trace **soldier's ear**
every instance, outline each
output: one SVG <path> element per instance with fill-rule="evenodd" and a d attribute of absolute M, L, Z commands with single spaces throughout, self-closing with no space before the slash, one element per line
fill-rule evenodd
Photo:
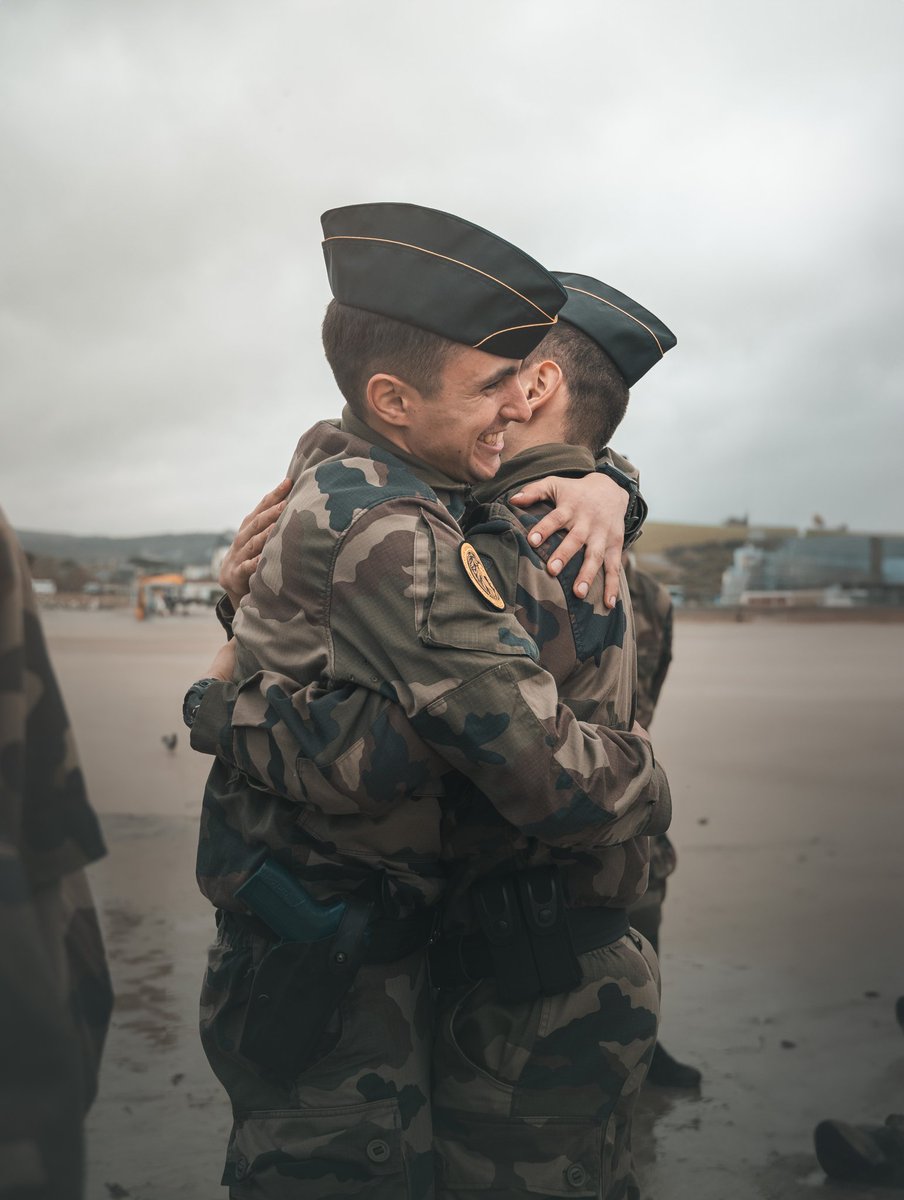
<path fill-rule="evenodd" d="M 558 364 L 551 360 L 542 360 L 521 373 L 521 381 L 527 399 L 534 413 L 538 411 L 556 395 L 561 386 L 563 378 L 562 371 Z"/>
<path fill-rule="evenodd" d="M 367 410 L 384 423 L 398 427 L 407 427 L 412 403 L 419 394 L 400 378 L 381 373 L 373 376 L 368 380 L 365 397 Z"/>

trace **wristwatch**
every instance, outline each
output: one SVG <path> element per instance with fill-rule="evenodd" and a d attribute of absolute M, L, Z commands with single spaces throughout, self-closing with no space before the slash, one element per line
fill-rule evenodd
<path fill-rule="evenodd" d="M 624 544 L 627 548 L 639 537 L 648 512 L 648 507 L 639 490 L 637 482 L 609 462 L 597 463 L 596 471 L 610 478 L 628 493 L 628 504 L 625 514 L 625 535 Z"/>
<path fill-rule="evenodd" d="M 184 697 L 182 709 L 183 722 L 188 728 L 192 728 L 199 708 L 205 693 L 212 684 L 220 681 L 213 678 L 204 678 L 191 685 Z"/>

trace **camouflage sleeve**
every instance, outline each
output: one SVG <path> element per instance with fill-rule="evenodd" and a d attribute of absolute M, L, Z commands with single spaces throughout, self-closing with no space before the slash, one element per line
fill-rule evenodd
<path fill-rule="evenodd" d="M 651 705 L 650 719 L 659 699 L 672 658 L 673 620 L 673 606 L 670 598 L 660 614 L 662 637 L 658 655 L 653 668 L 649 684 L 649 693 Z"/>
<path fill-rule="evenodd" d="M 645 728 L 649 728 L 672 658 L 673 622 L 673 604 L 667 589 L 650 575 L 639 570 L 629 558 L 626 564 L 626 576 L 634 612 L 637 652 L 638 720 Z"/>
<path fill-rule="evenodd" d="M 500 610 L 480 587 L 478 566 L 463 566 L 461 532 L 441 506 L 402 500 L 388 501 L 358 516 L 343 537 L 334 559 L 328 614 L 331 651 L 329 671 L 333 688 L 324 703 L 349 701 L 349 689 L 396 703 L 414 731 L 441 759 L 473 780 L 512 824 L 545 842 L 560 845 L 605 845 L 650 832 L 651 821 L 665 821 L 666 800 L 652 797 L 643 806 L 613 786 L 613 780 L 652 770 L 652 753 L 644 739 L 582 722 L 559 703 L 554 680 L 539 664 L 537 646 L 508 609 Z M 232 706 L 230 730 L 219 733 L 220 750 L 230 738 L 233 762 L 255 764 L 254 776 L 267 780 L 273 748 L 272 731 L 276 723 L 289 724 L 304 707 L 307 719 L 296 726 L 299 739 L 311 734 L 310 709 L 294 701 L 291 680 L 262 670 L 240 684 Z M 322 706 L 322 724 L 335 714 Z M 218 703 L 208 692 L 201 707 Z"/>
<path fill-rule="evenodd" d="M 105 853 L 99 827 L 87 799 L 68 722 L 39 623 L 24 554 L 0 512 L 0 1060 L 3 1064 L 0 1092 L 0 1139 L 5 1171 L 29 1195 L 67 1198 L 80 1178 L 80 1117 L 95 1093 L 100 1053 L 113 1001 L 100 934 L 83 867 Z"/>

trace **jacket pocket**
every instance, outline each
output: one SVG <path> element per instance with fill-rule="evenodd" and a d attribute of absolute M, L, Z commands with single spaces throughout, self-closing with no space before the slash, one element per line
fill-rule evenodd
<path fill-rule="evenodd" d="M 397 1103 L 393 1100 L 324 1109 L 293 1109 L 253 1112 L 237 1118 L 222 1181 L 232 1196 L 251 1199 L 266 1196 L 268 1200 L 325 1200 L 339 1196 L 369 1200 L 403 1200 L 410 1195 L 402 1149 L 401 1122 Z"/>
<path fill-rule="evenodd" d="M 425 618 L 418 631 L 419 640 L 427 646 L 537 659 L 539 654 L 536 644 L 517 621 L 512 610 L 518 575 L 518 549 L 513 534 L 498 534 L 491 558 L 485 550 L 486 562 L 470 547 L 478 571 L 486 573 L 488 583 L 503 606 L 502 610 L 488 600 L 475 581 L 478 577 L 473 566 L 470 572 L 465 567 L 460 543 L 451 543 L 447 529 L 425 511 L 423 515 L 429 538 L 429 570 L 425 587 Z"/>

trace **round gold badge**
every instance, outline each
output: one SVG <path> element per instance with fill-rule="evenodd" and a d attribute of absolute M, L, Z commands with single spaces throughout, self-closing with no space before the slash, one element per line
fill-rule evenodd
<path fill-rule="evenodd" d="M 463 542 L 460 548 L 461 558 L 467 575 L 478 591 L 491 605 L 500 610 L 505 609 L 505 603 L 493 583 L 481 559 L 474 547 L 467 542 Z"/>

